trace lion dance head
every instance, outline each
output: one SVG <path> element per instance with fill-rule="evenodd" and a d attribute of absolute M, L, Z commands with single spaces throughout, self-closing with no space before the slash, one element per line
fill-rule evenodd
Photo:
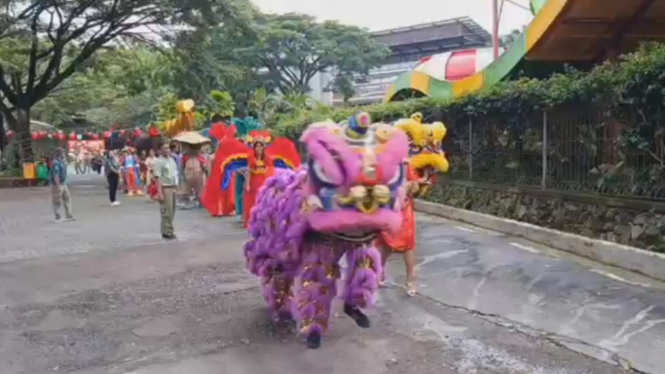
<path fill-rule="evenodd" d="M 428 187 L 433 181 L 436 172 L 446 173 L 449 169 L 449 163 L 442 148 L 442 144 L 447 132 L 445 125 L 441 122 L 423 123 L 422 113 L 414 113 L 411 117 L 399 120 L 395 123 L 395 127 L 406 133 L 409 141 L 409 164 L 416 174 L 421 184 L 421 193 L 424 193 Z"/>

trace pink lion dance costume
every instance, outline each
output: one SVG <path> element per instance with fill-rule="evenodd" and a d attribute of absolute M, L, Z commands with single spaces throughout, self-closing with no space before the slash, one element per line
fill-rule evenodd
<path fill-rule="evenodd" d="M 370 327 L 369 318 L 360 310 L 374 303 L 382 270 L 380 254 L 372 242 L 382 230 L 397 232 L 402 224 L 401 211 L 405 193 L 405 162 L 408 158 L 408 141 L 405 133 L 385 124 L 370 124 L 369 117 L 360 112 L 346 124 L 340 125 L 331 122 L 310 125 L 300 139 L 308 153 L 307 167 L 279 172 L 267 181 L 258 195 L 256 204 L 251 213 L 249 225 L 250 239 L 244 247 L 248 270 L 260 278 L 264 298 L 276 319 L 294 318 L 302 335 L 306 336 L 308 348 L 318 348 L 328 325 L 333 300 L 338 293 L 337 284 L 341 272 L 338 262 L 344 255 L 348 264 L 343 281 L 344 312 L 363 328 Z"/>

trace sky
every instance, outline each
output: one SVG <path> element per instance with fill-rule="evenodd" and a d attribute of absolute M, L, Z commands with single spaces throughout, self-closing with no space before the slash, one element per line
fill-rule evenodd
<path fill-rule="evenodd" d="M 363 27 L 374 31 L 438 21 L 464 16 L 470 17 L 487 30 L 491 32 L 492 22 L 492 0 L 365 0 L 250 0 L 264 12 L 277 13 L 295 12 L 308 14 L 316 17 L 321 20 L 337 20 L 341 23 Z M 533 17 L 530 12 L 505 1 L 500 27 L 500 34 L 506 34 L 515 29 L 519 29 L 528 24 Z M 528 0 L 512 0 L 517 3 L 528 6 Z"/>

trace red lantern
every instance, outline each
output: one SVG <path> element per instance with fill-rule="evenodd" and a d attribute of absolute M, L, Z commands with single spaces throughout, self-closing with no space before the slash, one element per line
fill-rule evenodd
<path fill-rule="evenodd" d="M 111 132 L 109 131 L 105 131 L 103 135 L 105 139 L 107 139 L 111 137 Z"/>
<path fill-rule="evenodd" d="M 58 138 L 57 139 L 61 141 L 64 141 L 66 138 L 65 134 L 61 131 L 59 131 L 57 135 L 58 135 Z"/>
<path fill-rule="evenodd" d="M 33 140 L 38 140 L 39 138 L 39 133 L 37 132 L 32 132 L 31 135 Z"/>
<path fill-rule="evenodd" d="M 47 136 L 48 135 L 47 132 L 42 130 L 38 132 L 38 138 L 41 139 L 45 139 Z"/>
<path fill-rule="evenodd" d="M 137 129 L 134 134 L 136 137 L 140 137 L 143 133 L 144 132 L 140 129 Z"/>
<path fill-rule="evenodd" d="M 122 129 L 124 130 L 120 130 L 120 136 L 124 136 L 126 132 L 126 130 Z"/>
<path fill-rule="evenodd" d="M 73 141 L 77 139 L 77 134 L 74 132 L 73 132 L 69 134 L 69 139 Z"/>
<path fill-rule="evenodd" d="M 6 134 L 8 139 L 13 139 L 15 135 L 15 132 L 11 130 L 9 130 Z"/>
<path fill-rule="evenodd" d="M 97 140 L 99 139 L 99 135 L 97 134 L 92 134 L 92 138 L 93 140 Z"/>

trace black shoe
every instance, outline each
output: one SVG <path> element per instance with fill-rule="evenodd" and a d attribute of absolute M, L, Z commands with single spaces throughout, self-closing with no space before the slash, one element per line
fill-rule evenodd
<path fill-rule="evenodd" d="M 317 349 L 320 347 L 321 343 L 321 334 L 318 332 L 311 332 L 307 337 L 306 342 L 307 340 L 307 347 L 311 349 Z"/>
<path fill-rule="evenodd" d="M 166 240 L 173 240 L 177 239 L 177 236 L 173 234 L 169 235 L 162 234 L 162 238 Z"/>
<path fill-rule="evenodd" d="M 344 303 L 344 313 L 351 317 L 359 327 L 364 328 L 369 328 L 371 324 L 369 318 L 357 307 L 347 303 Z"/>

